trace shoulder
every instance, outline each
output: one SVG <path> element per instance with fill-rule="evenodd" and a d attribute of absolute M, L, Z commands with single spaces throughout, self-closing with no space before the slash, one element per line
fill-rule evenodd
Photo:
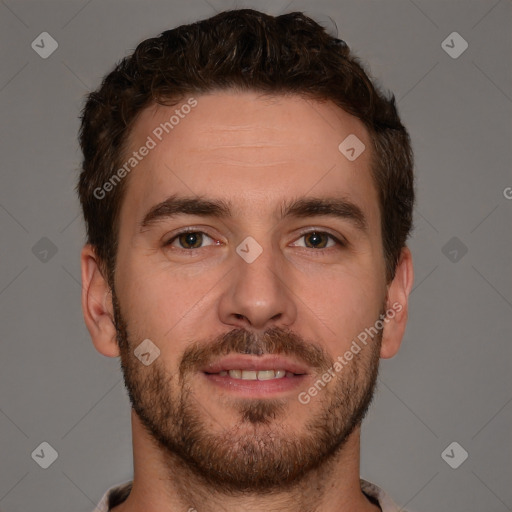
<path fill-rule="evenodd" d="M 360 479 L 360 483 L 362 492 L 367 496 L 374 499 L 378 503 L 382 510 L 382 512 L 407 512 L 407 511 L 398 507 L 384 490 L 376 485 L 363 479 Z"/>
<path fill-rule="evenodd" d="M 93 512 L 109 512 L 113 508 L 118 505 L 124 502 L 128 497 L 132 489 L 133 481 L 130 481 L 115 485 L 107 490 Z"/>

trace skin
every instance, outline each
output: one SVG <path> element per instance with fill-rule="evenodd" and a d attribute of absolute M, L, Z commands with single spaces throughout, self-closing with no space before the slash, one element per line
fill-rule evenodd
<path fill-rule="evenodd" d="M 373 324 L 384 309 L 398 302 L 403 308 L 384 325 L 378 345 L 368 346 L 349 363 L 356 368 L 368 369 L 371 350 L 383 359 L 396 355 L 405 331 L 413 273 L 411 252 L 404 248 L 392 283 L 386 283 L 377 192 L 370 173 L 371 139 L 362 123 L 330 102 L 320 102 L 292 96 L 265 98 L 254 92 L 225 91 L 196 97 L 198 104 L 130 173 L 120 216 L 120 231 L 114 291 L 128 326 L 131 352 L 119 350 L 111 292 L 92 247 L 86 245 L 81 254 L 84 318 L 96 349 L 103 355 L 139 364 L 138 380 L 158 369 L 170 378 L 168 391 L 179 392 L 179 362 L 195 341 L 201 347 L 234 329 L 244 328 L 259 335 L 271 328 L 287 328 L 307 343 L 319 347 L 333 361 L 348 350 L 354 337 Z M 153 438 L 132 408 L 134 487 L 128 499 L 113 510 L 121 512 L 187 511 L 192 507 L 199 511 L 279 511 L 366 512 L 380 510 L 365 497 L 359 487 L 360 427 L 355 428 L 327 465 L 310 472 L 300 486 L 272 490 L 269 494 L 250 492 L 236 494 L 214 490 L 164 450 Z M 320 374 L 311 371 L 299 388 L 281 396 L 284 403 L 275 419 L 259 425 L 244 424 L 238 435 L 260 436 L 272 429 L 298 439 L 307 433 L 307 424 L 319 416 L 334 398 L 342 378 L 339 374 L 306 407 L 297 400 L 297 392 L 307 390 Z M 190 371 L 186 380 L 208 434 L 220 436 L 240 423 L 241 401 Z M 282 201 L 305 196 L 325 197 L 342 196 L 361 207 L 369 228 L 363 233 L 350 220 L 331 217 L 290 218 L 279 221 L 276 215 Z M 231 200 L 235 216 L 223 219 L 186 215 L 160 221 L 142 231 L 138 225 L 149 209 L 172 194 Z M 129 137 L 129 148 L 138 149 L 157 126 L 171 116 L 179 104 L 173 107 L 153 106 L 143 111 Z M 170 248 L 162 246 L 180 230 L 189 226 L 204 234 L 201 249 L 184 249 L 176 239 Z M 152 366 L 144 367 L 133 357 L 133 348 L 148 337 L 160 350 L 160 356 Z M 353 133 L 366 145 L 366 150 L 352 163 L 339 152 L 338 144 Z M 234 250 L 249 235 L 264 249 L 260 256 L 249 265 Z M 313 248 L 303 230 L 325 233 L 349 241 L 345 248 L 326 238 L 327 248 Z M 352 374 L 364 384 L 369 378 L 364 370 Z"/>

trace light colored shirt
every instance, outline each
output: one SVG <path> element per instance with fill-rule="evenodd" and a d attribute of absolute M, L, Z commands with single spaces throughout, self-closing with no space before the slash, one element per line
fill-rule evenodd
<path fill-rule="evenodd" d="M 131 490 L 132 485 L 132 481 L 128 481 L 114 486 L 108 489 L 93 512 L 108 512 L 113 508 L 126 500 Z M 379 505 L 383 512 L 407 512 L 406 510 L 400 509 L 384 491 L 374 484 L 360 478 L 361 488 L 362 492 L 375 503 Z"/>

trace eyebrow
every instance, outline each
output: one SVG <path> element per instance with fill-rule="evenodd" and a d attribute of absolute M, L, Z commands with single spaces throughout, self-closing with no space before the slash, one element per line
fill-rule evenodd
<path fill-rule="evenodd" d="M 348 199 L 339 197 L 335 198 L 315 197 L 303 197 L 289 201 L 284 201 L 279 209 L 278 220 L 291 217 L 302 218 L 315 216 L 328 217 L 334 217 L 351 222 L 359 230 L 366 233 L 368 229 L 368 222 L 362 209 L 357 205 Z M 163 220 L 169 219 L 181 215 L 191 215 L 223 219 L 228 218 L 234 218 L 234 214 L 230 202 L 222 199 L 210 199 L 203 197 L 186 197 L 173 195 L 152 207 L 146 214 L 140 224 L 141 230 Z"/>

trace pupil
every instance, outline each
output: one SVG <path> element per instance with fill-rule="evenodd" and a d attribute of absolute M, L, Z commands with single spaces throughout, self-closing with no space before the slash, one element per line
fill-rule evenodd
<path fill-rule="evenodd" d="M 321 243 L 321 234 L 314 232 L 309 235 L 310 236 L 310 240 L 314 247 L 317 247 L 319 243 L 320 245 Z"/>
<path fill-rule="evenodd" d="M 198 243 L 198 239 L 199 241 L 199 246 L 200 244 L 200 238 L 199 238 L 197 233 L 187 233 L 185 236 L 185 245 L 196 246 Z"/>

